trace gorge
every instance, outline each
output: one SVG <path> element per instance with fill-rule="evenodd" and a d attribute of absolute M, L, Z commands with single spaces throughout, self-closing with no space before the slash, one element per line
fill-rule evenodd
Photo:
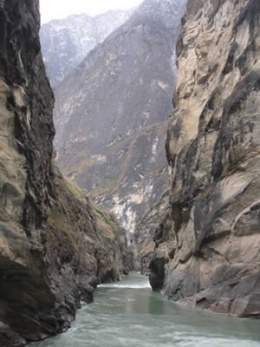
<path fill-rule="evenodd" d="M 259 322 L 248 318 L 260 318 L 259 149 L 260 3 L 256 0 L 188 0 L 186 6 L 182 0 L 145 0 L 136 10 L 112 13 L 118 18 L 87 54 L 74 62 L 68 60 L 70 45 L 66 46 L 65 62 L 58 61 L 59 70 L 47 68 L 55 93 L 56 101 L 46 74 L 39 36 L 40 17 L 38 0 L 10 0 L 0 2 L 0 303 L 0 347 L 23 347 L 32 342 L 32 347 L 135 346 L 177 346 L 260 347 Z M 135 273 L 125 276 L 137 268 L 149 273 L 149 278 Z M 48 36 L 42 44 L 52 49 Z M 83 305 L 92 302 L 96 288 L 96 299 L 93 305 Z"/>

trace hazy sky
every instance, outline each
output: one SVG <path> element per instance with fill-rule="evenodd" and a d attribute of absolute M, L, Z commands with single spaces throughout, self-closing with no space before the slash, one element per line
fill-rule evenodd
<path fill-rule="evenodd" d="M 42 22 L 46 22 L 52 19 L 63 18 L 69 15 L 74 14 L 83 13 L 87 13 L 91 15 L 95 15 L 106 11 L 112 9 L 127 9 L 135 6 L 142 2 L 142 0 L 40 0 L 41 8 Z"/>

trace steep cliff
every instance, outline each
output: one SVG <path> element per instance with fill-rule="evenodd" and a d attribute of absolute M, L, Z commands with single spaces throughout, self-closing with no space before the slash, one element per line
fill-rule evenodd
<path fill-rule="evenodd" d="M 158 224 L 161 220 L 161 224 L 163 224 L 164 218 L 168 211 L 169 207 L 169 193 L 170 192 L 166 191 L 154 206 L 146 212 L 137 225 L 135 231 L 133 239 L 134 243 L 135 259 L 135 266 L 137 270 L 144 274 L 149 274 L 149 266 L 154 254 L 154 250 L 155 246 L 154 237 L 158 229 Z"/>
<path fill-rule="evenodd" d="M 187 14 L 183 22 L 183 31 L 178 46 L 178 81 L 175 96 L 175 109 L 169 123 L 167 145 L 167 155 L 171 169 L 170 210 L 164 222 L 157 231 L 155 239 L 156 249 L 151 265 L 151 283 L 154 289 L 163 289 L 165 294 L 177 301 L 212 310 L 242 316 L 260 316 L 260 199 L 260 100 L 260 3 L 256 0 L 219 0 L 195 1 L 189 0 Z M 168 246 L 168 253 L 160 252 Z"/>
<path fill-rule="evenodd" d="M 93 51 L 59 87 L 56 92 L 57 102 L 55 112 L 57 131 L 56 143 L 58 152 L 58 162 L 64 172 L 86 190 L 91 192 L 93 198 L 108 209 L 114 212 L 129 233 L 133 232 L 139 220 L 148 209 L 155 204 L 167 187 L 167 165 L 165 157 L 165 138 L 168 116 L 171 111 L 171 102 L 175 76 L 175 45 L 182 2 L 177 0 L 147 0 L 136 10 L 131 18 Z"/>
<path fill-rule="evenodd" d="M 87 54 L 99 44 L 103 42 L 105 38 L 109 36 L 114 30 L 127 21 L 133 11 L 118 11 L 109 11 L 95 17 L 88 16 L 87 14 L 75 15 L 70 16 L 64 19 L 54 20 L 45 24 L 41 28 L 40 35 L 42 47 L 42 52 L 47 71 L 47 74 L 50 79 L 51 85 L 55 87 L 87 56 Z"/>
<path fill-rule="evenodd" d="M 125 264 L 126 251 L 122 234 L 111 217 L 92 207 L 87 198 L 61 176 L 52 164 L 54 131 L 52 113 L 54 99 L 49 83 L 46 77 L 40 49 L 38 0 L 9 0 L 0 2 L 0 283 L 0 345 L 4 347 L 23 346 L 26 340 L 38 340 L 62 331 L 69 327 L 81 300 L 91 301 L 94 288 L 99 281 L 116 279 L 121 271 L 127 271 Z"/>

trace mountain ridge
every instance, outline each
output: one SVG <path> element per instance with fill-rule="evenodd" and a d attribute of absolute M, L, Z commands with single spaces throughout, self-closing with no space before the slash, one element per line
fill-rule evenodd
<path fill-rule="evenodd" d="M 133 232 L 138 220 L 163 192 L 167 183 L 167 165 L 164 153 L 164 134 L 166 130 L 167 119 L 172 106 L 171 102 L 175 76 L 175 44 L 180 18 L 180 1 L 165 1 L 165 7 L 159 2 L 144 2 L 134 13 L 127 22 L 114 31 L 103 43 L 90 52 L 87 58 L 64 81 L 56 91 L 55 123 L 57 128 L 56 143 L 58 154 L 58 162 L 62 169 L 83 188 L 92 193 L 92 197 L 115 214 L 127 230 Z M 168 25 L 166 19 L 171 11 L 172 23 Z M 142 152 L 138 153 L 138 147 L 142 148 Z"/>
<path fill-rule="evenodd" d="M 96 16 L 90 16 L 87 14 L 72 15 L 62 19 L 53 20 L 42 25 L 40 33 L 44 61 L 47 67 L 47 73 L 51 81 L 52 86 L 55 87 L 86 57 L 89 52 L 93 49 L 118 27 L 121 25 L 130 17 L 132 10 L 125 11 L 121 10 L 112 10 Z"/>

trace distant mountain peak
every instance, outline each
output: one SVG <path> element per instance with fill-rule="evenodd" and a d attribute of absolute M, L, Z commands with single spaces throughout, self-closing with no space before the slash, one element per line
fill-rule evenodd
<path fill-rule="evenodd" d="M 132 13 L 132 10 L 127 11 L 119 10 L 112 10 L 102 14 L 100 14 L 94 17 L 84 14 L 80 14 L 72 15 L 63 19 L 53 20 L 43 25 L 41 29 L 41 40 L 44 59 L 47 69 L 47 73 L 53 87 L 57 86 L 89 53 L 93 49 L 99 44 L 103 42 L 105 38 L 121 25 L 128 20 Z"/>
<path fill-rule="evenodd" d="M 162 22 L 166 28 L 175 30 L 179 22 L 175 20 L 173 20 L 177 15 L 180 16 L 184 10 L 186 2 L 186 0 L 145 0 L 136 11 L 136 19 L 139 16 L 144 17 L 149 16 L 150 20 Z"/>

